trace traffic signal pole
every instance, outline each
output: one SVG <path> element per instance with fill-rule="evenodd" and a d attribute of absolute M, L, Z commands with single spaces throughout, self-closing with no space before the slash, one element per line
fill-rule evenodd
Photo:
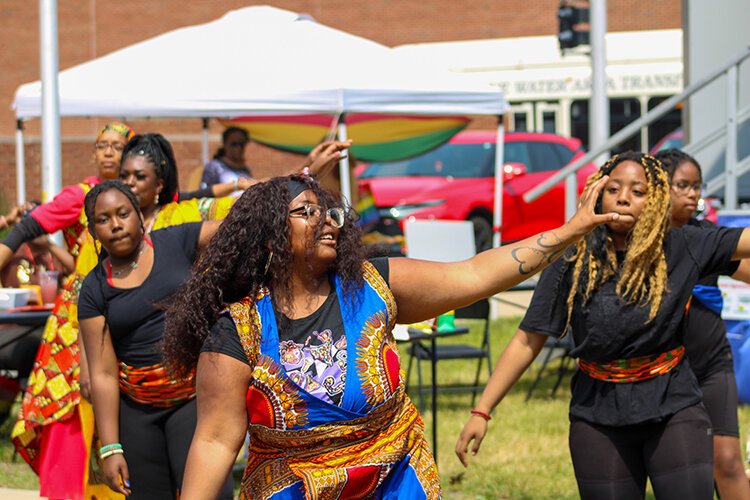
<path fill-rule="evenodd" d="M 590 34 L 591 56 L 591 97 L 589 109 L 589 148 L 592 149 L 604 143 L 610 135 L 609 124 L 609 104 L 607 95 L 605 35 L 607 30 L 607 9 L 606 0 L 590 0 Z M 610 157 L 607 151 L 595 159 L 598 165 L 602 164 Z"/>

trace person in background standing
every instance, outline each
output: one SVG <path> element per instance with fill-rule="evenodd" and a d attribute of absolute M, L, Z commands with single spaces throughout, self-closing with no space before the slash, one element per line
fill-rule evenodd
<path fill-rule="evenodd" d="M 249 134 L 243 129 L 236 127 L 228 127 L 222 134 L 222 145 L 211 160 L 205 165 L 201 181 L 201 188 L 206 188 L 218 184 L 231 182 L 236 183 L 242 178 L 251 178 L 252 174 L 245 160 L 245 148 L 250 139 Z"/>
<path fill-rule="evenodd" d="M 685 322 L 684 339 L 686 353 L 701 389 L 703 403 L 712 422 L 714 451 L 714 479 L 721 498 L 750 500 L 750 484 L 745 476 L 740 447 L 738 417 L 738 397 L 731 349 L 726 334 L 726 328 L 721 315 L 723 300 L 717 283 L 718 275 L 712 275 L 702 280 L 695 286 Z M 696 220 L 694 216 L 702 191 L 702 171 L 696 160 L 678 149 L 668 149 L 657 153 L 654 157 L 661 162 L 669 177 L 671 201 L 671 227 L 678 228 L 687 225 L 713 229 L 714 224 L 706 220 Z M 750 282 L 749 261 L 734 262 L 736 270 L 731 277 Z"/>

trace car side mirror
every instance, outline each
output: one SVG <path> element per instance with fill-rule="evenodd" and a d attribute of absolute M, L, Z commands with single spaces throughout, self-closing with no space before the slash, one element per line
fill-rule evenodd
<path fill-rule="evenodd" d="M 503 171 L 503 180 L 508 181 L 521 176 L 525 175 L 527 172 L 527 168 L 525 164 L 517 162 L 509 162 L 504 164 Z"/>

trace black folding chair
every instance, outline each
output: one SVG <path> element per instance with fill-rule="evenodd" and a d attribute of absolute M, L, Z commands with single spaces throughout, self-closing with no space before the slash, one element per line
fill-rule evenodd
<path fill-rule="evenodd" d="M 534 380 L 528 390 L 525 400 L 527 402 L 531 397 L 533 392 L 539 383 L 543 375 L 548 364 L 555 359 L 560 359 L 560 363 L 556 373 L 557 377 L 555 383 L 551 392 L 551 396 L 554 396 L 561 383 L 564 376 L 570 370 L 569 366 L 574 359 L 569 354 L 573 347 L 572 333 L 568 331 L 567 335 L 561 338 L 548 337 L 543 348 L 536 360 L 540 365 Z"/>
<path fill-rule="evenodd" d="M 489 333 L 490 319 L 490 311 L 489 300 L 485 299 L 455 311 L 455 319 L 473 319 L 482 320 L 482 333 L 479 345 L 460 344 L 436 344 L 435 361 L 466 359 L 477 359 L 477 365 L 475 379 L 473 385 L 464 385 L 438 386 L 437 390 L 441 392 L 472 392 L 472 407 L 476 397 L 476 393 L 483 390 L 484 386 L 478 384 L 483 362 L 486 360 L 488 374 L 491 374 L 492 366 L 491 362 Z M 407 381 L 410 373 L 413 361 L 417 361 L 419 407 L 420 412 L 424 412 L 424 403 L 423 394 L 430 391 L 430 387 L 424 385 L 423 380 L 421 362 L 426 361 L 431 363 L 433 359 L 430 343 L 416 342 L 409 349 L 410 357 L 407 372 Z"/>

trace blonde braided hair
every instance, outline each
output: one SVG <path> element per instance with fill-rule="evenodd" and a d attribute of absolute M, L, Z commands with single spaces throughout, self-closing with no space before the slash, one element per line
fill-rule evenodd
<path fill-rule="evenodd" d="M 667 268 L 663 245 L 664 237 L 669 226 L 670 200 L 668 176 L 656 159 L 649 155 L 633 152 L 628 152 L 614 156 L 587 180 L 587 187 L 611 172 L 620 164 L 626 161 L 634 161 L 644 168 L 648 186 L 648 199 L 629 236 L 624 261 L 619 267 L 610 231 L 606 226 L 601 226 L 578 243 L 572 256 L 567 259 L 573 265 L 572 284 L 567 299 L 567 314 L 566 329 L 570 321 L 575 297 L 580 294 L 584 304 L 588 301 L 595 290 L 610 278 L 617 276 L 616 292 L 627 304 L 638 303 L 649 306 L 649 322 L 654 319 L 660 307 L 663 296 L 667 289 Z M 597 210 L 601 212 L 601 197 L 597 203 Z"/>

